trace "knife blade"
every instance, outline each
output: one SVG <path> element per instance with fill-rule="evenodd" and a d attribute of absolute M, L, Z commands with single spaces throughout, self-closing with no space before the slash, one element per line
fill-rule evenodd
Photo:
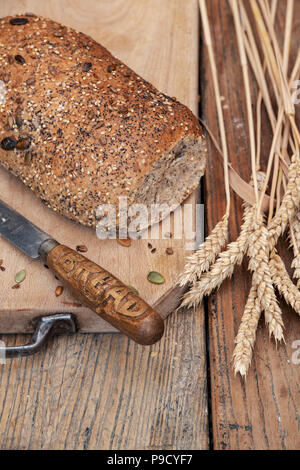
<path fill-rule="evenodd" d="M 39 258 L 47 265 L 66 287 L 70 289 L 77 299 L 111 324 L 139 344 L 154 344 L 162 337 L 164 330 L 164 322 L 157 312 L 153 309 L 131 289 L 106 270 L 79 253 L 66 246 L 62 245 L 51 236 L 42 230 L 2 201 L 0 199 L 0 234 L 7 240 L 28 256 L 35 259 Z"/>
<path fill-rule="evenodd" d="M 40 229 L 20 214 L 15 211 L 2 201 L 0 201 L 0 234 L 24 253 L 30 257 L 35 259 L 40 257 L 39 248 L 42 243 L 47 240 L 52 239 L 52 237 Z"/>

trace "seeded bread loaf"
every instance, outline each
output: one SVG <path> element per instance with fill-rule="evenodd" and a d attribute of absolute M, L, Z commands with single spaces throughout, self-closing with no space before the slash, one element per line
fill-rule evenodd
<path fill-rule="evenodd" d="M 0 163 L 12 172 L 48 206 L 58 213 L 87 226 L 95 227 L 98 219 L 96 213 L 99 204 L 118 204 L 118 196 L 128 196 L 128 204 L 137 203 L 178 205 L 196 188 L 205 169 L 206 153 L 205 140 L 200 126 L 191 111 L 176 100 L 161 93 L 88 36 L 50 20 L 27 14 L 20 16 L 2 18 L 0 25 Z M 166 216 L 167 210 L 158 216 Z"/>

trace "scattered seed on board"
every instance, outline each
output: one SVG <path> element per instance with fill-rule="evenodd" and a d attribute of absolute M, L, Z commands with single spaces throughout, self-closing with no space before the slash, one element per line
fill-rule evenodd
<path fill-rule="evenodd" d="M 25 280 L 26 276 L 26 272 L 24 269 L 20 271 L 15 275 L 15 281 L 17 284 L 23 282 Z"/>
<path fill-rule="evenodd" d="M 130 247 L 131 245 L 131 240 L 130 238 L 122 239 L 117 238 L 117 242 L 122 246 L 126 247 Z"/>
<path fill-rule="evenodd" d="M 21 286 L 19 283 L 14 285 L 13 284 L 12 289 L 19 289 Z"/>
<path fill-rule="evenodd" d="M 156 248 L 152 248 L 151 250 L 151 254 L 152 252 L 153 254 L 156 252 Z"/>
<path fill-rule="evenodd" d="M 174 252 L 172 248 L 168 247 L 166 250 L 166 254 L 168 255 L 172 255 Z"/>
<path fill-rule="evenodd" d="M 64 289 L 63 286 L 57 286 L 55 292 L 56 297 L 58 297 L 62 295 Z"/>
<path fill-rule="evenodd" d="M 138 295 L 139 295 L 139 291 L 134 287 L 129 285 L 128 288 L 130 289 Z"/>
<path fill-rule="evenodd" d="M 153 271 L 152 271 L 148 273 L 147 279 L 148 281 L 155 284 L 162 284 L 166 281 L 165 280 L 164 276 L 157 272 Z"/>
<path fill-rule="evenodd" d="M 149 244 L 147 245 L 150 250 L 154 247 L 152 245 L 151 243 L 147 243 Z"/>
<path fill-rule="evenodd" d="M 1 265 L 0 268 L 0 269 L 3 273 L 6 269 L 5 267 Z"/>
<path fill-rule="evenodd" d="M 79 252 L 84 253 L 88 251 L 88 248 L 84 245 L 78 245 L 77 247 L 76 245 L 76 250 Z"/>

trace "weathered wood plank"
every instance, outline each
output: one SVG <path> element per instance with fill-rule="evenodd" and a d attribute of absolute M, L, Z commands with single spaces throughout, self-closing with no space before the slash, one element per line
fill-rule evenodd
<path fill-rule="evenodd" d="M 167 321 L 166 335 L 159 344 L 151 347 L 142 347 L 120 335 L 104 334 L 81 335 L 53 339 L 45 350 L 35 357 L 12 360 L 0 368 L 0 449 L 200 449 L 208 448 L 205 358 L 205 339 L 203 327 L 203 315 L 187 313 L 172 314 Z M 7 345 L 20 344 L 25 340 L 23 335 L 17 336 L 4 336 Z"/>
<path fill-rule="evenodd" d="M 296 449 L 300 447 L 300 365 L 294 364 L 292 358 L 294 341 L 300 339 L 300 321 L 296 314 L 283 304 L 286 344 L 277 346 L 269 338 L 263 320 L 259 327 L 252 366 L 245 383 L 238 377 L 234 377 L 231 361 L 235 338 L 250 286 L 250 277 L 247 271 L 247 266 L 245 262 L 240 269 L 236 269 L 232 281 L 225 281 L 219 292 L 209 298 L 209 332 L 213 429 L 214 445 L 215 449 Z M 228 4 L 221 0 L 208 0 L 208 5 L 221 88 L 221 93 L 225 98 L 223 103 L 230 157 L 233 165 L 246 181 L 250 179 L 250 158 L 246 109 L 243 91 L 243 84 L 233 23 Z M 223 188 L 223 172 L 214 147 L 210 143 L 209 150 L 209 166 L 206 175 L 206 204 L 207 228 L 209 233 L 225 211 L 225 198 Z M 217 118 L 207 53 L 204 46 L 201 69 L 203 105 L 203 115 L 214 134 L 218 136 Z M 230 226 L 230 240 L 234 240 L 238 234 L 242 213 L 240 200 L 234 195 Z M 266 155 L 270 141 L 270 131 L 267 124 L 267 119 L 263 119 L 264 126 L 263 131 L 264 141 L 261 154 Z M 299 46 L 299 14 L 294 14 L 293 50 Z M 286 2 L 278 2 L 281 31 L 284 24 L 283 12 Z M 295 2 L 298 9 L 300 2 Z"/>

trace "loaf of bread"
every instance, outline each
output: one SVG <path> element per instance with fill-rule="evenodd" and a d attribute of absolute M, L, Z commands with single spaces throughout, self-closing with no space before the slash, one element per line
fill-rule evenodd
<path fill-rule="evenodd" d="M 179 205 L 197 186 L 205 168 L 206 156 L 205 138 L 196 118 L 188 108 L 157 90 L 88 36 L 50 20 L 30 14 L 0 19 L 0 163 L 15 175 L 49 207 L 58 213 L 86 226 L 95 227 L 98 219 L 96 212 L 99 204 L 114 204 L 117 208 L 119 196 L 127 196 L 129 204 L 146 204 L 148 208 L 153 204 Z M 167 214 L 162 212 L 160 218 Z"/>

